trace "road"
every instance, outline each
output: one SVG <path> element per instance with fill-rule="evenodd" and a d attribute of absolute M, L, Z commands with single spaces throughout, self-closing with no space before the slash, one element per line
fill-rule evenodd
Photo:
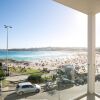
<path fill-rule="evenodd" d="M 16 91 L 10 91 L 2 92 L 2 98 L 0 98 L 0 100 L 21 100 L 19 99 L 24 100 L 72 100 L 77 97 L 87 92 L 87 85 L 81 85 L 79 86 L 74 86 L 69 88 L 65 88 L 61 90 L 55 90 L 47 92 L 45 92 L 41 91 L 41 92 L 37 94 L 32 93 L 21 95 L 23 96 L 19 96 L 14 92 Z M 96 82 L 96 92 L 100 94 L 100 82 Z M 12 81 L 17 79 L 19 80 L 23 78 L 22 77 L 26 78 L 28 76 L 21 75 L 23 76 L 19 79 L 17 77 L 16 75 L 13 79 L 12 78 L 10 79 L 8 76 L 7 80 L 11 80 L 11 79 L 13 80 Z M 11 89 L 9 90 L 13 90 L 16 88 L 14 87 Z"/>
<path fill-rule="evenodd" d="M 82 85 L 84 86 L 74 86 L 70 88 L 61 90 L 55 90 L 47 92 L 43 92 L 43 91 L 37 94 L 32 93 L 21 95 L 23 96 L 19 96 L 14 92 L 16 91 L 5 92 L 4 91 L 2 95 L 3 99 L 1 100 L 74 100 L 74 98 L 75 98 L 85 93 L 86 93 L 87 85 Z M 100 95 L 100 82 L 96 82 L 96 93 L 97 91 Z"/>

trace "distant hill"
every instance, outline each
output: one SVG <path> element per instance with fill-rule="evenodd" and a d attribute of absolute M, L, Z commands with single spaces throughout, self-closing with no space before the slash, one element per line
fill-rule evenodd
<path fill-rule="evenodd" d="M 9 51 L 87 51 L 87 48 L 77 47 L 42 47 L 40 48 L 17 48 L 9 49 Z M 96 48 L 97 53 L 100 53 L 100 48 Z M 7 49 L 5 49 L 0 49 L 0 51 L 3 51 Z"/>
<path fill-rule="evenodd" d="M 86 51 L 86 48 L 72 47 L 45 47 L 41 48 L 20 48 L 22 49 L 18 48 L 9 49 L 9 51 Z M 0 49 L 1 50 L 7 50 L 5 49 Z"/>

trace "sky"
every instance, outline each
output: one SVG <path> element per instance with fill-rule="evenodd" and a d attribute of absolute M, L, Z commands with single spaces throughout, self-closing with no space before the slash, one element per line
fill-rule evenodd
<path fill-rule="evenodd" d="M 7 32 L 5 28 L 4 29 L 4 25 L 12 26 L 13 28 L 8 30 L 8 48 L 20 48 L 47 47 L 87 47 L 87 15 L 72 9 L 64 6 L 55 2 L 52 0 L 0 0 L 0 48 L 2 49 L 6 48 L 6 44 L 7 37 L 6 39 Z M 100 38 L 99 40 L 100 34 L 100 27 L 99 29 L 100 23 L 100 14 L 99 14 L 97 15 L 96 16 L 96 40 L 96 46 L 99 47 L 100 47 Z"/>

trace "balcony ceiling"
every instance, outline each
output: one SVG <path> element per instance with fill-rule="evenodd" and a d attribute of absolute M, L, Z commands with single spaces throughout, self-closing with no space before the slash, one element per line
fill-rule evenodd
<path fill-rule="evenodd" d="M 96 13 L 100 12 L 100 0 L 53 0 L 55 1 L 69 7 L 73 9 L 75 9 L 86 14 L 89 14 L 91 12 Z"/>

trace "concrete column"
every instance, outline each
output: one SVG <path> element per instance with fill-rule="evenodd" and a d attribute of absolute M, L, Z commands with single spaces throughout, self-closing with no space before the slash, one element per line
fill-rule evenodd
<path fill-rule="evenodd" d="M 93 13 L 89 13 L 88 16 L 88 81 L 87 90 L 88 88 L 87 92 L 90 94 L 96 93 L 95 92 L 95 14 Z"/>

